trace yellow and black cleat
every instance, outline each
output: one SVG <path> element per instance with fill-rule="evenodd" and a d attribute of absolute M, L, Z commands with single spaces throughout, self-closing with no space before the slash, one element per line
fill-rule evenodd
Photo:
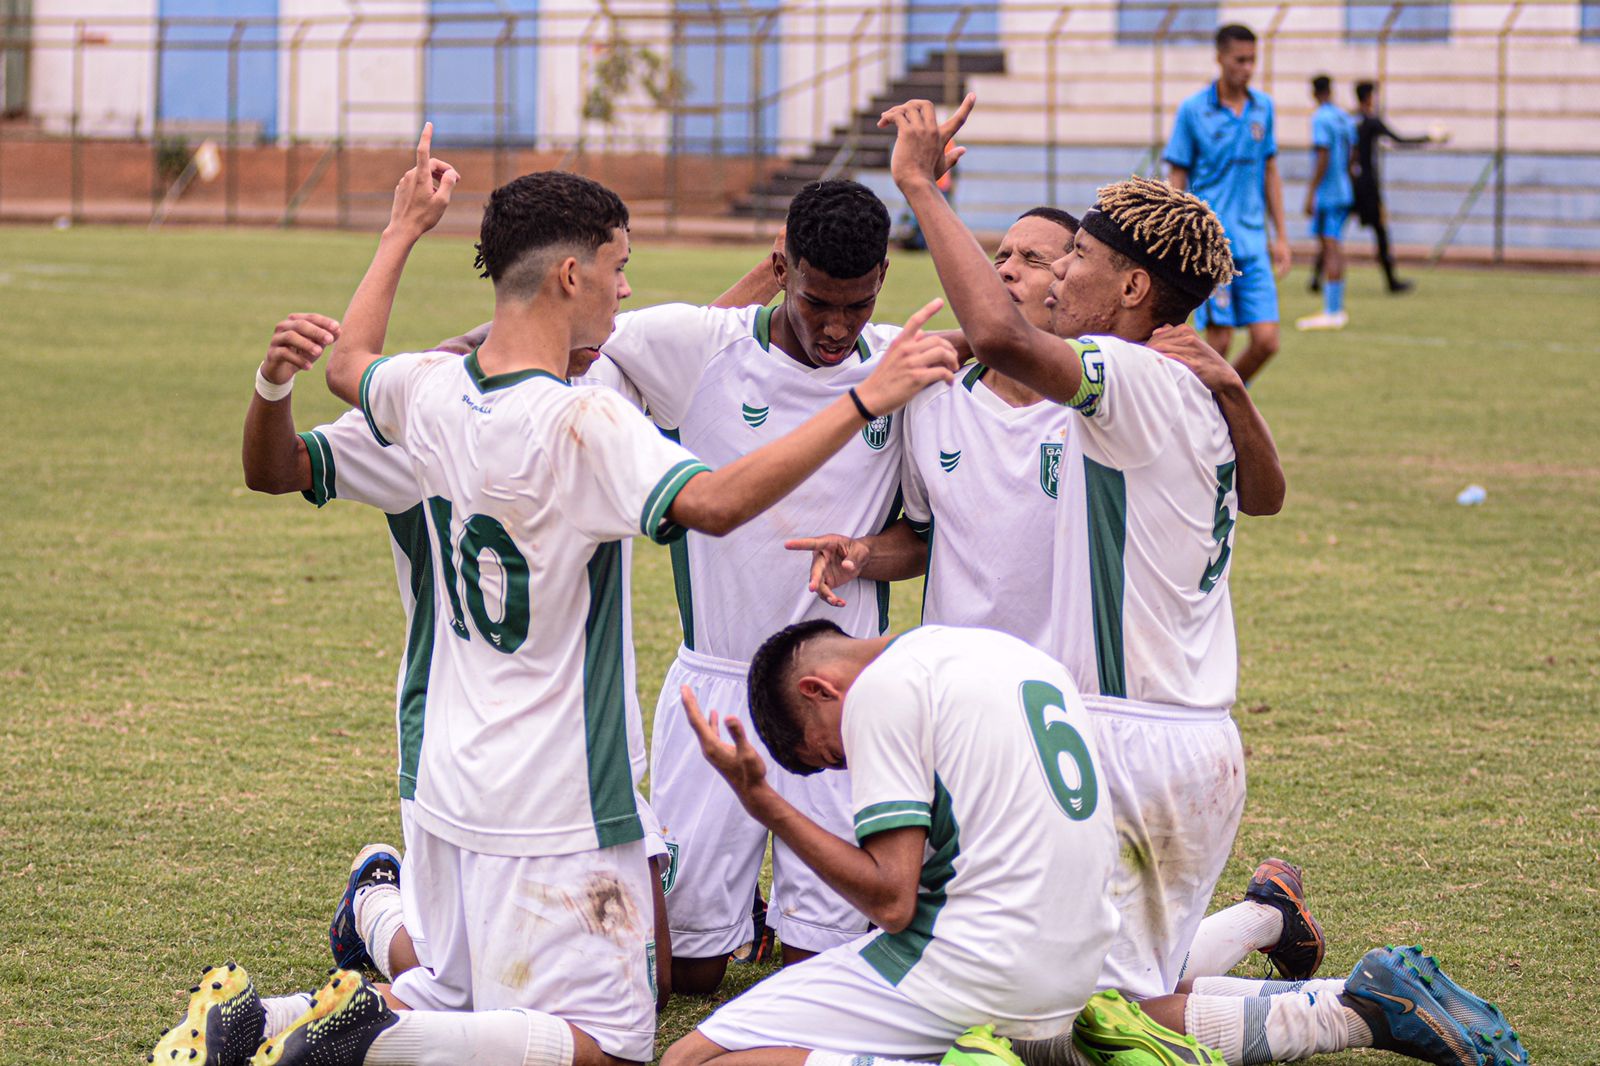
<path fill-rule="evenodd" d="M 398 1021 L 398 1017 L 388 1006 L 379 992 L 359 973 L 348 970 L 334 970 L 325 985 L 313 996 L 311 1008 L 299 1017 L 286 1031 L 263 1043 L 249 1061 L 249 1066 L 360 1066 L 368 1049 L 377 1036 Z"/>
<path fill-rule="evenodd" d="M 191 1066 L 244 1066 L 261 1040 L 265 1023 L 265 1013 L 261 1000 L 245 970 L 231 961 L 220 967 L 207 967 L 202 973 L 198 984 L 191 989 L 187 1012 L 178 1025 L 164 1034 L 147 1057 L 147 1062 Z"/>

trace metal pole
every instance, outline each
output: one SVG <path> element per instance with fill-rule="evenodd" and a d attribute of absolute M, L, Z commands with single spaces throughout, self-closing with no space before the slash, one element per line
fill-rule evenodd
<path fill-rule="evenodd" d="M 153 212 L 157 209 L 165 193 L 159 164 L 164 131 L 162 87 L 167 19 L 158 18 L 155 25 L 156 36 L 153 52 L 153 108 L 151 136 L 151 200 Z"/>
<path fill-rule="evenodd" d="M 337 44 L 337 87 L 336 186 L 336 224 L 342 228 L 349 228 L 349 183 L 346 150 L 348 138 L 349 106 L 349 48 L 362 22 L 361 15 L 355 15 Z"/>
<path fill-rule="evenodd" d="M 507 180 L 507 145 L 506 126 L 507 108 L 506 89 L 509 65 L 507 54 L 507 47 L 515 32 L 515 16 L 507 18 L 504 26 L 496 39 L 494 49 L 494 162 L 493 166 L 494 184 L 497 188 Z"/>
<path fill-rule="evenodd" d="M 285 140 L 284 185 L 284 218 L 290 218 L 289 211 L 298 182 L 296 178 L 299 147 L 297 140 L 297 131 L 299 127 L 299 85 L 301 48 L 310 27 L 308 21 L 302 20 L 298 25 L 289 45 L 289 72 L 287 129 L 282 133 Z"/>
<path fill-rule="evenodd" d="M 1059 144 L 1058 120 L 1059 116 L 1059 64 L 1057 56 L 1058 42 L 1064 26 L 1072 11 L 1071 6 L 1064 6 L 1052 24 L 1046 38 L 1047 82 L 1046 121 L 1047 140 L 1046 151 L 1046 202 L 1053 205 L 1059 202 L 1059 164 L 1058 160 Z"/>
<path fill-rule="evenodd" d="M 1508 61 L 1509 41 L 1512 28 L 1522 10 L 1522 0 L 1515 0 L 1498 34 L 1497 49 L 1495 128 L 1495 183 L 1493 241 L 1493 261 L 1498 264 L 1504 262 L 1507 182 L 1506 171 L 1508 89 Z"/>
<path fill-rule="evenodd" d="M 1163 103 L 1165 76 L 1164 65 L 1166 40 L 1178 13 L 1177 4 L 1168 5 L 1165 15 L 1156 30 L 1152 44 L 1152 92 L 1151 115 L 1152 122 L 1151 139 L 1152 150 L 1158 159 L 1162 142 Z"/>
<path fill-rule="evenodd" d="M 224 219 L 226 226 L 236 223 L 238 184 L 238 147 L 237 140 L 239 77 L 239 49 L 245 29 L 244 20 L 235 21 L 234 31 L 228 43 L 227 156 L 227 164 L 225 170 L 225 204 Z"/>
<path fill-rule="evenodd" d="M 1271 95 L 1274 87 L 1275 67 L 1274 63 L 1276 38 L 1289 10 L 1288 2 L 1276 7 L 1273 18 L 1265 32 L 1264 63 L 1264 91 Z"/>
<path fill-rule="evenodd" d="M 72 63 L 73 71 L 72 106 L 70 126 L 71 136 L 69 218 L 75 224 L 82 220 L 83 176 L 81 117 L 83 97 L 83 52 L 86 27 L 82 19 L 76 22 Z"/>

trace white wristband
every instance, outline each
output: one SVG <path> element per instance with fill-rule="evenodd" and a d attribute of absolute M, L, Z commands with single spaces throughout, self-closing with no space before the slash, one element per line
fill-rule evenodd
<path fill-rule="evenodd" d="M 292 377 L 286 382 L 281 384 L 272 382 L 265 378 L 259 366 L 256 375 L 255 391 L 264 400 L 271 402 L 282 400 L 290 394 L 294 386 L 294 378 Z"/>

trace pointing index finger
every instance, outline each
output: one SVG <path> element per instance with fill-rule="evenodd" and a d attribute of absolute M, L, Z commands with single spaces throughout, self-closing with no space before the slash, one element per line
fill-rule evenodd
<path fill-rule="evenodd" d="M 431 122 L 425 122 L 416 148 L 416 161 L 419 172 L 424 173 L 429 173 L 429 161 L 431 153 L 431 140 L 433 132 L 433 126 Z"/>
<path fill-rule="evenodd" d="M 944 302 L 942 298 L 935 298 L 911 315 L 905 324 L 904 331 L 908 334 L 914 335 L 921 329 L 923 325 L 943 308 Z"/>
<path fill-rule="evenodd" d="M 947 140 L 951 137 L 962 127 L 975 106 L 976 96 L 975 92 L 969 92 L 965 97 L 955 113 L 940 126 L 941 132 Z"/>

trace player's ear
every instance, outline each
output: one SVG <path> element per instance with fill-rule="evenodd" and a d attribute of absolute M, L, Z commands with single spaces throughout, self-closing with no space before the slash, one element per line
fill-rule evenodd
<path fill-rule="evenodd" d="M 786 284 L 789 271 L 787 262 L 786 253 L 774 250 L 772 254 L 772 268 L 775 279 L 781 291 L 786 291 Z"/>
<path fill-rule="evenodd" d="M 1122 299 L 1123 306 L 1130 309 L 1137 307 L 1148 300 L 1152 294 L 1152 280 L 1147 271 L 1135 267 L 1124 275 Z"/>
<path fill-rule="evenodd" d="M 577 258 L 572 256 L 568 256 L 560 260 L 556 267 L 556 279 L 563 292 L 569 296 L 575 295 L 578 287 L 578 270 L 579 264 Z"/>

